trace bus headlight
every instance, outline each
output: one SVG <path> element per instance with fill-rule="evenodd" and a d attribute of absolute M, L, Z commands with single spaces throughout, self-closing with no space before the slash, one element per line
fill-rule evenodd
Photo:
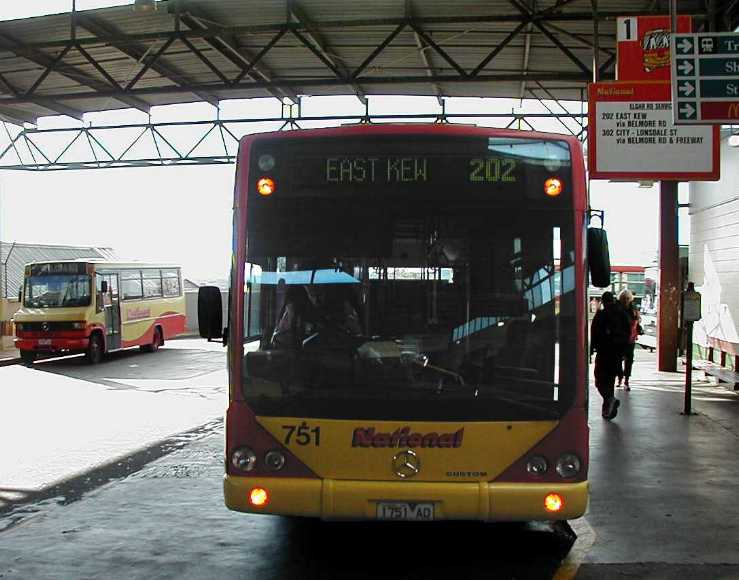
<path fill-rule="evenodd" d="M 257 457 L 253 450 L 247 447 L 241 447 L 232 452 L 231 461 L 232 465 L 238 470 L 246 472 L 253 470 L 256 464 Z"/>
<path fill-rule="evenodd" d="M 548 469 L 548 464 L 546 458 L 539 456 L 534 456 L 529 459 L 526 465 L 526 470 L 529 474 L 534 475 L 543 475 Z"/>
<path fill-rule="evenodd" d="M 581 461 L 577 455 L 570 453 L 565 453 L 558 458 L 556 465 L 556 472 L 563 478 L 571 478 L 576 476 L 579 472 L 581 468 Z"/>
<path fill-rule="evenodd" d="M 284 454 L 277 450 L 273 450 L 266 453 L 264 458 L 265 466 L 270 470 L 274 471 L 278 471 L 284 467 L 286 460 Z"/>
<path fill-rule="evenodd" d="M 22 331 L 24 330 L 24 326 L 23 323 L 17 322 L 19 323 L 15 323 L 15 327 L 17 331 Z"/>
<path fill-rule="evenodd" d="M 71 325 L 73 329 L 77 329 L 77 330 L 86 328 L 85 327 L 85 322 L 72 322 Z"/>

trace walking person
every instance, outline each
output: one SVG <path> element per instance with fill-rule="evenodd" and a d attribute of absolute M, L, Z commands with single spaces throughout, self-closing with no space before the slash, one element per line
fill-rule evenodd
<path fill-rule="evenodd" d="M 618 298 L 619 304 L 626 314 L 629 322 L 629 336 L 623 352 L 622 362 L 619 366 L 618 381 L 618 386 L 624 385 L 624 390 L 630 391 L 629 379 L 631 375 L 633 366 L 635 346 L 639 333 L 641 319 L 639 310 L 635 307 L 633 293 L 627 289 L 623 289 Z"/>
<path fill-rule="evenodd" d="M 614 394 L 616 378 L 619 372 L 624 350 L 629 337 L 629 322 L 625 312 L 615 300 L 612 292 L 606 290 L 601 297 L 602 309 L 595 313 L 591 327 L 591 351 L 596 353 L 594 374 L 595 378 L 595 384 L 603 400 L 602 415 L 604 419 L 610 420 L 616 417 L 620 403 Z"/>

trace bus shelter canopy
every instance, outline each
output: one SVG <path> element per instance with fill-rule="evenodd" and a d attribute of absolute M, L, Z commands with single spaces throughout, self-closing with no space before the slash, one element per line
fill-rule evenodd
<path fill-rule="evenodd" d="M 581 100 L 585 86 L 596 77 L 614 78 L 617 16 L 667 13 L 668 2 L 653 0 L 384 0 L 351 3 L 342 0 L 170 0 L 157 2 L 138 0 L 132 5 L 0 22 L 0 119 L 16 123 L 35 122 L 37 117 L 62 114 L 81 119 L 83 113 L 132 107 L 148 113 L 151 106 L 201 101 L 217 105 L 220 100 L 262 97 L 296 100 L 301 96 L 352 94 L 366 103 L 366 96 L 378 94 L 527 98 Z M 737 10 L 719 9 L 717 0 L 680 0 L 680 13 L 693 15 L 695 29 L 734 29 Z"/>

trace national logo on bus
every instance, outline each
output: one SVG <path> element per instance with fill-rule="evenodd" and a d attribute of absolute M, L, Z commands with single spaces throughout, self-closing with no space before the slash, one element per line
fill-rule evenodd
<path fill-rule="evenodd" d="M 415 447 L 430 448 L 458 448 L 462 446 L 464 432 L 464 428 L 451 432 L 444 433 L 434 432 L 424 433 L 412 432 L 410 427 L 406 426 L 391 432 L 377 432 L 374 427 L 362 428 L 356 428 L 353 433 L 352 447 L 395 448 Z"/>

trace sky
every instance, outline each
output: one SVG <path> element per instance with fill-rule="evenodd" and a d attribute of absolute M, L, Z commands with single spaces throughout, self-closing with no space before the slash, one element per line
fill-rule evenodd
<path fill-rule="evenodd" d="M 0 171 L 0 240 L 52 244 L 74 244 L 112 247 L 122 258 L 181 263 L 186 276 L 202 280 L 224 277 L 228 269 L 231 246 L 231 213 L 235 165 L 219 166 L 140 168 L 50 172 L 46 173 Z M 590 187 L 591 207 L 605 210 L 613 264 L 628 265 L 649 265 L 656 256 L 658 237 L 658 187 L 640 188 L 635 184 L 592 181 Z M 0 20 L 67 11 L 71 8 L 71 0 L 32 0 L 22 3 L 0 0 Z M 543 112 L 539 103 L 484 99 L 448 99 L 447 110 L 457 112 L 509 112 L 512 108 Z M 435 99 L 417 97 L 370 97 L 370 109 L 374 113 L 438 111 Z M 250 117 L 279 116 L 280 103 L 272 99 L 223 101 L 222 117 Z M 352 97 L 316 97 L 303 99 L 303 114 L 352 114 L 358 110 L 358 101 Z M 213 118 L 216 109 L 206 104 L 153 107 L 152 120 L 185 120 L 195 118 Z M 147 117 L 136 110 L 88 115 L 90 121 L 98 123 L 143 122 Z M 111 0 L 77 0 L 77 8 L 81 9 L 133 3 Z M 40 120 L 39 128 L 70 125 L 68 118 L 52 117 Z M 562 127 L 551 121 L 540 121 L 538 128 L 561 132 Z M 681 219 L 681 243 L 688 242 L 687 215 Z M 181 135 L 182 139 L 197 139 L 197 135 Z"/>

